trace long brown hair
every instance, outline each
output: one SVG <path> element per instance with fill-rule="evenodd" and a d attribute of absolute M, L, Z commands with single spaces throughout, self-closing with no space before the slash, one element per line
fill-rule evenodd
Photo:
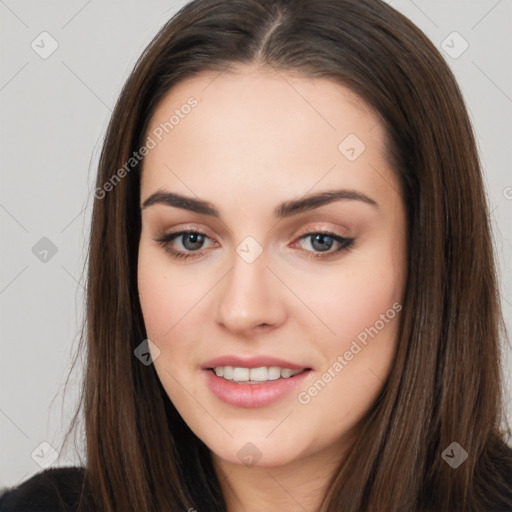
<path fill-rule="evenodd" d="M 360 424 L 358 437 L 332 480 L 320 511 L 453 511 L 512 510 L 512 454 L 505 441 L 502 393 L 500 338 L 507 339 L 499 299 L 487 205 L 473 132 L 460 91 L 450 69 L 428 38 L 406 18 L 381 0 L 197 0 L 186 5 L 162 28 L 138 60 L 119 97 L 106 134 L 98 168 L 88 259 L 87 312 L 80 349 L 87 354 L 87 363 L 81 398 L 71 428 L 82 410 L 85 418 L 86 455 L 84 488 L 80 510 L 156 512 L 181 510 L 226 511 L 226 506 L 207 446 L 190 431 L 168 398 L 152 365 L 144 366 L 132 352 L 146 337 L 137 289 L 137 257 L 140 232 L 140 161 L 125 165 L 144 142 L 149 121 L 160 100 L 176 83 L 205 71 L 222 71 L 237 65 L 258 63 L 305 76 L 331 79 L 352 89 L 379 114 L 389 137 L 388 156 L 401 182 L 408 220 L 408 259 L 407 280 L 396 359 L 380 394 Z M 467 460 L 455 469 L 444 461 L 441 453 L 455 441 L 469 454 Z"/>

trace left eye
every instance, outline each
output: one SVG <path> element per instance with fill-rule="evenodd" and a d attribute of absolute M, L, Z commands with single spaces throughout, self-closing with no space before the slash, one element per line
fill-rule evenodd
<path fill-rule="evenodd" d="M 313 233 L 302 236 L 299 240 L 305 240 L 310 239 L 310 246 L 316 251 L 323 252 L 327 251 L 332 248 L 335 242 L 339 242 L 342 240 L 346 240 L 331 234 L 321 232 L 319 233 Z"/>
<path fill-rule="evenodd" d="M 356 239 L 352 238 L 346 238 L 331 232 L 313 232 L 300 236 L 299 241 L 310 239 L 309 245 L 313 248 L 313 251 L 306 249 L 306 252 L 311 253 L 310 257 L 319 259 L 323 258 L 326 259 L 338 253 L 349 250 L 353 245 Z M 339 246 L 335 249 L 331 250 L 335 243 Z"/>

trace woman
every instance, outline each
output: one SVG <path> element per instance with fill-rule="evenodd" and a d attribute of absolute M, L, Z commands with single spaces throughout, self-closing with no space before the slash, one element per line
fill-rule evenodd
<path fill-rule="evenodd" d="M 44 503 L 66 503 L 69 510 L 136 511 L 189 510 L 206 511 L 305 510 L 328 511 L 512 511 L 512 451 L 505 442 L 500 369 L 500 336 L 503 332 L 485 197 L 475 141 L 461 94 L 451 72 L 433 45 L 411 22 L 380 0 L 239 0 L 195 0 L 166 24 L 143 54 L 124 87 L 110 123 L 99 164 L 90 243 L 87 298 L 87 372 L 82 393 L 87 445 L 86 468 L 47 470 L 6 495 L 0 503 L 3 510 L 41 510 Z"/>

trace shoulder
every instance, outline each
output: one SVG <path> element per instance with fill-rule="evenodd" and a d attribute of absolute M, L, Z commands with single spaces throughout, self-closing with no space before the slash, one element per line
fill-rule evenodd
<path fill-rule="evenodd" d="M 57 468 L 50 468 L 38 473 L 15 487 L 0 489 L 0 512 L 70 512 L 76 510 L 79 500 L 83 481 L 86 469 L 79 467 L 59 467 Z"/>

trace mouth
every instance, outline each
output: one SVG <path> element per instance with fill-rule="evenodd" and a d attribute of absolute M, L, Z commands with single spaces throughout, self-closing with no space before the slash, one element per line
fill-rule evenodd
<path fill-rule="evenodd" d="M 243 360 L 237 356 L 218 358 L 209 362 L 202 366 L 206 386 L 215 397 L 226 404 L 239 408 L 261 408 L 276 402 L 286 400 L 294 400 L 292 391 L 304 384 L 304 381 L 312 374 L 312 368 L 273 358 L 261 357 Z"/>

